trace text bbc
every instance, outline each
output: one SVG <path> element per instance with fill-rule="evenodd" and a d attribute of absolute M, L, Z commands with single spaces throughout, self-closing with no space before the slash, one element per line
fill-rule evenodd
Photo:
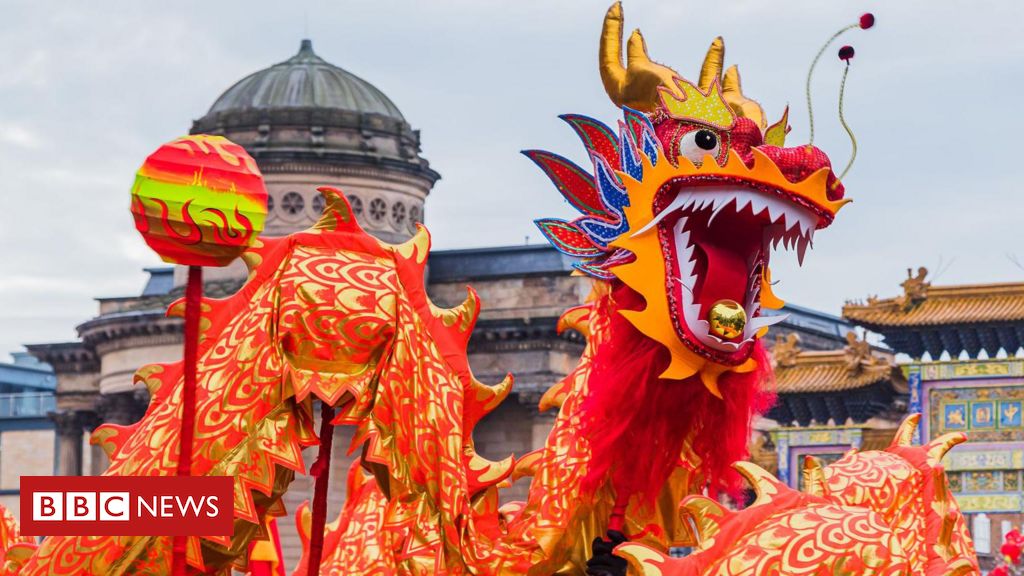
<path fill-rule="evenodd" d="M 133 499 L 129 492 L 72 492 L 37 492 L 33 494 L 32 517 L 36 521 L 128 521 L 132 518 L 216 518 L 219 514 L 221 504 L 217 495 L 196 497 L 191 496 L 163 495 L 147 497 L 137 496 Z"/>
<path fill-rule="evenodd" d="M 102 536 L 106 535 L 129 536 L 229 536 L 233 534 L 234 514 L 237 504 L 234 497 L 234 478 L 226 476 L 106 476 L 76 477 L 71 484 L 66 477 L 22 476 L 21 483 L 22 534 L 33 536 Z"/>

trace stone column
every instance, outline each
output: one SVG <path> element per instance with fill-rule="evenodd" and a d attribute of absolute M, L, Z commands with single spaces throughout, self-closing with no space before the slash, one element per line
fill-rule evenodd
<path fill-rule="evenodd" d="M 96 412 L 88 411 L 79 412 L 79 416 L 85 432 L 83 462 L 83 475 L 99 475 L 105 470 L 109 463 L 106 454 L 100 446 L 90 444 L 89 441 L 93 432 L 102 422 L 99 416 Z"/>
<path fill-rule="evenodd" d="M 121 393 L 101 394 L 97 409 L 102 422 L 123 425 L 128 425 L 137 422 L 145 412 L 149 396 L 135 392 L 119 392 Z"/>
<path fill-rule="evenodd" d="M 55 423 L 58 436 L 57 474 L 64 476 L 78 476 L 82 474 L 83 427 L 81 421 L 74 412 L 63 411 L 50 413 L 50 417 Z"/>

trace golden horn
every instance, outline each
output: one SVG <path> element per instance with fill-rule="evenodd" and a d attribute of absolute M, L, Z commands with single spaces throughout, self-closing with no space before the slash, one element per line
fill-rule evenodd
<path fill-rule="evenodd" d="M 711 87 L 715 80 L 721 81 L 721 77 L 724 64 L 724 55 L 725 49 L 723 39 L 719 35 L 711 44 L 704 59 L 699 76 L 698 86 L 705 94 Z"/>
<path fill-rule="evenodd" d="M 615 2 L 608 10 L 604 19 L 600 41 L 599 56 L 599 66 L 601 78 L 609 98 L 617 105 L 621 106 L 622 94 L 626 79 L 626 68 L 622 65 L 621 52 L 623 25 L 623 19 L 621 2 Z"/>
<path fill-rule="evenodd" d="M 742 92 L 740 75 L 737 66 L 733 65 L 729 67 L 724 76 L 722 87 L 722 96 L 725 101 L 738 116 L 750 119 L 763 130 L 766 126 L 766 119 L 762 108 L 759 103 L 744 96 Z"/>
<path fill-rule="evenodd" d="M 898 428 L 889 447 L 911 446 L 914 433 L 918 426 L 921 416 L 918 412 L 907 416 L 901 423 Z"/>
<path fill-rule="evenodd" d="M 623 17 L 621 3 L 617 2 L 611 6 L 606 14 L 602 30 L 599 49 L 599 66 L 603 84 L 610 99 L 617 106 L 627 106 L 642 112 L 651 112 L 655 110 L 659 101 L 658 87 L 665 87 L 677 94 L 680 94 L 673 79 L 678 76 L 672 69 L 652 61 L 648 55 L 643 38 L 639 30 L 633 32 L 627 44 L 627 59 L 624 67 L 622 59 Z"/>
<path fill-rule="evenodd" d="M 943 458 L 953 447 L 966 441 L 968 436 L 961 432 L 946 433 L 930 442 L 924 447 L 929 458 L 937 462 L 941 461 Z"/>

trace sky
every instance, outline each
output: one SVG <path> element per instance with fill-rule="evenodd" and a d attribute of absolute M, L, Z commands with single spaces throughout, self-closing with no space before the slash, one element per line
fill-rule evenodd
<path fill-rule="evenodd" d="M 531 220 L 544 216 L 569 217 L 574 215 L 542 173 L 518 151 L 535 147 L 561 153 L 585 165 L 582 147 L 557 114 L 583 113 L 613 124 L 617 114 L 602 90 L 596 66 L 597 41 L 607 0 L 280 1 L 136 0 L 67 1 L 0 0 L 0 305 L 0 357 L 28 343 L 74 340 L 75 326 L 97 313 L 94 298 L 138 294 L 147 278 L 142 268 L 161 264 L 135 231 L 128 210 L 130 186 L 137 166 L 159 145 L 183 134 L 226 88 L 247 74 L 290 57 L 307 36 L 320 56 L 370 81 L 386 93 L 422 135 L 423 154 L 443 176 L 427 200 L 426 221 L 437 249 L 541 242 Z M 935 284 L 1024 281 L 1022 221 L 1019 94 L 1024 86 L 1024 2 L 905 0 L 885 2 L 625 0 L 626 26 L 642 28 L 652 57 L 695 79 L 706 46 L 717 34 L 726 37 L 726 62 L 739 64 L 746 94 L 760 101 L 773 120 L 791 105 L 789 144 L 807 141 L 804 78 L 813 55 L 833 32 L 870 10 L 878 17 L 875 29 L 850 31 L 841 41 L 856 47 L 846 95 L 847 116 L 861 147 L 856 163 L 844 183 L 853 201 L 830 228 L 819 232 L 802 268 L 785 252 L 772 258 L 777 294 L 791 302 L 838 315 L 845 300 L 896 294 L 909 266 L 939 270 Z M 842 65 L 830 49 L 814 79 L 816 142 L 842 167 L 851 147 L 837 119 L 836 104 Z"/>

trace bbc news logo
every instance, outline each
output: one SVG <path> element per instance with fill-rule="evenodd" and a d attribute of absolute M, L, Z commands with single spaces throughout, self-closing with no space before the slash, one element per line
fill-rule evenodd
<path fill-rule="evenodd" d="M 85 477 L 50 477 L 26 476 L 21 478 L 22 534 L 34 536 L 172 536 L 185 535 L 208 536 L 231 536 L 233 529 L 232 477 L 115 477 L 111 476 Z"/>

